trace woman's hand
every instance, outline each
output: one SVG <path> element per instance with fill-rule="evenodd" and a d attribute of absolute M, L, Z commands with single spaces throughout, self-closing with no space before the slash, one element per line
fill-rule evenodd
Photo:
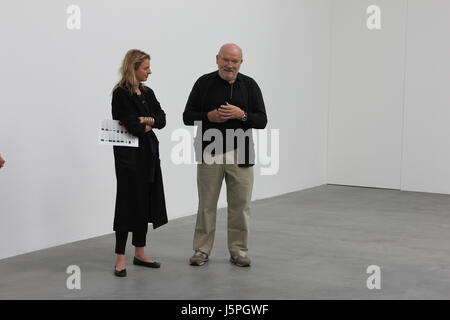
<path fill-rule="evenodd" d="M 154 118 L 150 117 L 139 117 L 140 123 L 143 123 L 152 127 L 154 126 L 155 120 Z"/>
<path fill-rule="evenodd" d="M 150 132 L 148 131 L 152 130 L 154 122 L 155 122 L 153 118 L 151 117 L 138 117 L 141 123 L 145 124 L 145 132 Z"/>

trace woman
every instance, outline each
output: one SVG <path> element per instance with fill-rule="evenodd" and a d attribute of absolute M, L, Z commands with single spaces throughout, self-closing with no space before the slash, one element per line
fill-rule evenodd
<path fill-rule="evenodd" d="M 159 143 L 153 129 L 162 129 L 166 123 L 165 114 L 155 96 L 154 91 L 143 84 L 151 73 L 150 66 L 150 57 L 147 53 L 134 49 L 128 51 L 125 56 L 120 70 L 122 78 L 113 89 L 112 102 L 112 113 L 113 119 L 118 120 L 130 133 L 139 138 L 139 148 L 132 147 L 114 146 L 114 154 L 117 183 L 117 191 L 114 222 L 113 228 L 116 235 L 116 262 L 114 274 L 120 277 L 126 277 L 125 250 L 128 232 L 133 232 L 132 243 L 135 247 L 135 255 L 132 264 L 159 269 L 159 263 L 146 257 L 144 253 L 148 223 L 152 223 L 155 229 L 167 223 L 167 216 L 158 147 Z"/>

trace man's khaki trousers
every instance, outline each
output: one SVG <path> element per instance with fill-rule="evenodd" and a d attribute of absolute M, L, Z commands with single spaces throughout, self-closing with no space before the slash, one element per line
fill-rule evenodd
<path fill-rule="evenodd" d="M 227 194 L 228 212 L 227 224 L 228 232 L 228 247 L 231 255 L 235 256 L 239 255 L 246 256 L 248 249 L 248 239 L 251 197 L 253 186 L 253 167 L 238 167 L 236 152 L 232 151 L 221 155 L 207 159 L 205 158 L 204 163 L 197 165 L 197 178 L 199 202 L 193 245 L 194 250 L 201 251 L 210 255 L 214 241 L 216 226 L 217 204 L 223 180 L 225 178 Z M 223 161 L 218 161 L 219 157 Z"/>

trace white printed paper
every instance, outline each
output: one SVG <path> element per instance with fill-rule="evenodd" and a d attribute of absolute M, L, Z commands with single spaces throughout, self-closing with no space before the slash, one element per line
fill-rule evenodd
<path fill-rule="evenodd" d="M 99 144 L 104 145 L 123 146 L 134 147 L 138 147 L 139 145 L 138 141 L 138 137 L 134 136 L 128 132 L 125 127 L 120 125 L 118 120 L 104 119 L 101 124 L 99 132 Z"/>

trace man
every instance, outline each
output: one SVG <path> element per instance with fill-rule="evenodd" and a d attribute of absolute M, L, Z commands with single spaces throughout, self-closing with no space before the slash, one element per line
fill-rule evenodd
<path fill-rule="evenodd" d="M 226 181 L 228 209 L 228 247 L 230 254 L 230 261 L 237 266 L 246 267 L 250 266 L 251 262 L 247 254 L 250 208 L 253 180 L 254 153 L 251 128 L 260 129 L 266 128 L 267 120 L 262 94 L 256 82 L 251 78 L 238 72 L 243 61 L 242 49 L 235 44 L 224 44 L 215 58 L 219 70 L 204 75 L 197 80 L 190 94 L 183 116 L 184 125 L 200 125 L 195 143 L 197 160 L 200 162 L 197 167 L 197 180 L 199 200 L 198 211 L 193 244 L 194 254 L 190 259 L 190 264 L 196 266 L 204 265 L 208 260 L 213 246 L 216 224 L 217 203 L 223 179 Z M 222 135 L 217 138 L 217 132 Z M 216 148 L 210 148 L 213 143 Z M 215 135 L 214 140 L 210 135 Z"/>

